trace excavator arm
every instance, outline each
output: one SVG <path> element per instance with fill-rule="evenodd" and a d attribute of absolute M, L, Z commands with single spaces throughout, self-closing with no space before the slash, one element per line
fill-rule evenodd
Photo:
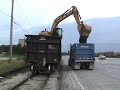
<path fill-rule="evenodd" d="M 82 43 L 86 43 L 87 41 L 87 39 L 91 31 L 91 26 L 85 25 L 83 23 L 80 19 L 81 19 L 80 15 L 76 7 L 74 6 L 73 6 L 61 15 L 56 18 L 53 22 L 51 29 L 51 32 L 41 32 L 40 35 L 43 35 L 52 36 L 56 35 L 58 27 L 57 29 L 57 27 L 60 22 L 68 17 L 73 14 L 73 15 L 78 26 L 77 26 L 79 34 L 80 34 L 80 37 L 79 42 Z"/>
<path fill-rule="evenodd" d="M 52 33 L 55 29 L 56 31 L 56 28 L 60 22 L 68 17 L 73 14 L 78 25 L 80 23 L 79 18 L 79 16 L 81 20 L 81 18 L 76 7 L 74 6 L 71 7 L 71 8 L 66 11 L 61 15 L 56 18 L 53 23 L 51 29 Z"/>

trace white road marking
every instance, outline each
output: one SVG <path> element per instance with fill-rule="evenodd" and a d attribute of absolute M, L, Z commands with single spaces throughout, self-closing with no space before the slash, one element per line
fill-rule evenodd
<path fill-rule="evenodd" d="M 83 90 L 85 90 L 83 86 L 79 81 L 73 71 L 72 72 L 72 73 L 74 77 L 78 83 L 79 85 L 82 89 Z"/>

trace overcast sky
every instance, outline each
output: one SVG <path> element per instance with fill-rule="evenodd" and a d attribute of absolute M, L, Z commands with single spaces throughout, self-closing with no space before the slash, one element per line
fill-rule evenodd
<path fill-rule="evenodd" d="M 14 0 L 15 4 L 14 9 L 14 19 L 19 23 L 24 26 L 31 25 L 32 23 L 33 27 L 35 25 L 45 25 L 53 22 L 53 21 L 56 17 L 64 12 L 68 9 L 73 5 L 75 5 L 77 7 L 80 14 L 83 20 L 92 18 L 101 17 L 105 17 L 120 16 L 119 7 L 120 9 L 120 0 Z M 0 0 L 0 10 L 4 12 L 9 15 L 10 15 L 11 3 L 12 0 Z M 8 19 L 7 16 L 6 16 L 0 12 L 0 14 L 2 17 L 3 18 L 1 22 L 0 23 L 6 24 L 8 23 L 6 19 Z M 67 19 L 63 22 L 70 22 L 75 20 L 73 19 L 75 18 L 71 17 Z M 27 20 L 26 18 L 27 16 Z"/>
<path fill-rule="evenodd" d="M 72 6 L 75 5 L 77 8 L 83 20 L 94 18 L 112 17 L 116 16 L 120 16 L 120 10 L 119 12 L 120 4 L 120 0 L 14 0 L 14 29 L 18 29 L 19 32 L 20 28 L 29 28 L 37 26 L 41 26 L 49 24 L 51 24 L 56 17 L 60 15 Z M 9 30 L 10 23 L 10 19 L 11 3 L 12 0 L 0 0 L 0 31 L 3 30 L 4 30 L 4 28 Z M 74 19 L 71 15 L 70 17 L 63 21 L 64 22 L 73 22 L 74 20 Z M 9 35 L 5 36 L 8 37 Z"/>

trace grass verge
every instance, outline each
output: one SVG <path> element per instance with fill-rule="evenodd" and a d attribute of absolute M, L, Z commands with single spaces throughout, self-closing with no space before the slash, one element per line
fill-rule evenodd
<path fill-rule="evenodd" d="M 12 60 L 11 64 L 10 62 L 9 64 L 8 60 L 3 60 L 1 61 L 0 62 L 0 75 L 4 73 L 18 69 L 27 65 L 26 64 L 24 61 L 25 60 Z"/>

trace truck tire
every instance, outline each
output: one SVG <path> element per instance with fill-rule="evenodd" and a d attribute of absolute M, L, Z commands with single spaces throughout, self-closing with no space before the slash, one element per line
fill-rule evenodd
<path fill-rule="evenodd" d="M 73 69 L 75 70 L 79 70 L 80 68 L 80 63 L 78 62 L 74 62 L 72 66 Z"/>
<path fill-rule="evenodd" d="M 68 60 L 68 66 L 70 66 L 70 60 Z"/>
<path fill-rule="evenodd" d="M 89 67 L 88 68 L 89 70 L 93 70 L 94 68 L 94 62 L 89 62 Z"/>

